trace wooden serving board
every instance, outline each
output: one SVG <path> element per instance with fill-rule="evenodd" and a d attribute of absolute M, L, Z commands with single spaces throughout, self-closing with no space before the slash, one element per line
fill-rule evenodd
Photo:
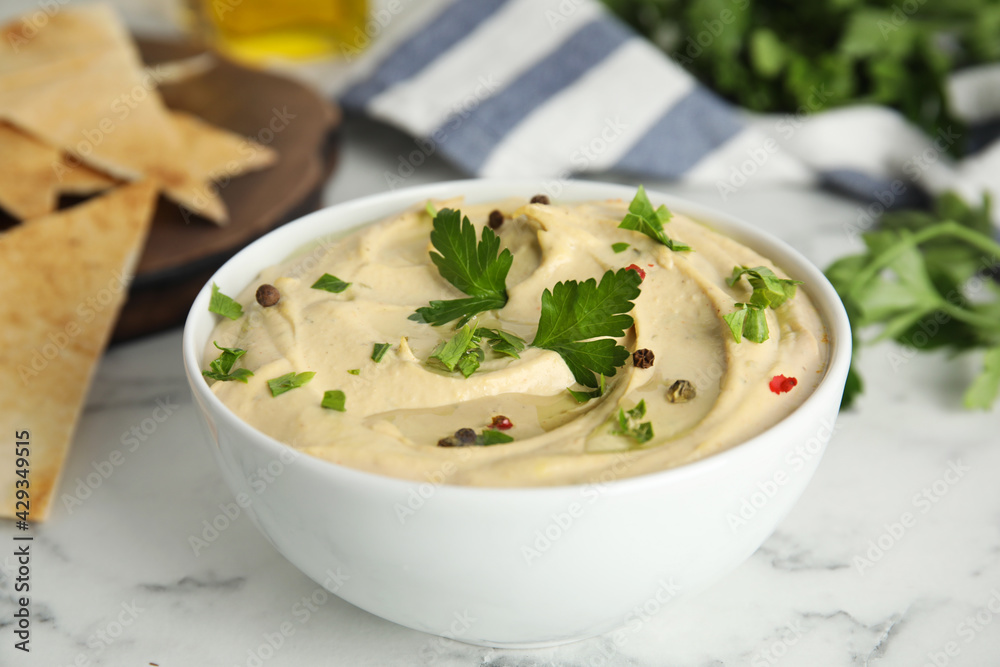
<path fill-rule="evenodd" d="M 236 177 L 217 186 L 230 214 L 230 223 L 222 227 L 186 212 L 161 196 L 144 253 L 113 336 L 116 342 L 155 332 L 181 324 L 196 294 L 219 266 L 242 247 L 274 228 L 320 207 L 323 186 L 337 165 L 341 114 L 337 107 L 296 81 L 236 64 L 218 55 L 216 64 L 202 74 L 177 83 L 161 85 L 160 91 L 168 107 L 193 113 L 209 122 L 273 147 L 280 157 L 273 166 Z M 202 48 L 186 43 L 137 39 L 145 63 L 152 65 L 199 54 Z"/>

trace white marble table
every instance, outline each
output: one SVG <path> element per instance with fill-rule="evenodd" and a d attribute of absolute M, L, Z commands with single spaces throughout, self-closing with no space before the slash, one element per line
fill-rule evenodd
<path fill-rule="evenodd" d="M 1000 662 L 1000 615 L 1000 572 L 999 413 L 968 413 L 959 406 L 959 394 L 974 367 L 927 355 L 892 368 L 889 345 L 865 349 L 862 367 L 869 387 L 859 408 L 845 415 L 815 478 L 794 511 L 751 559 L 701 596 L 667 607 L 627 630 L 625 644 L 618 646 L 607 637 L 544 650 L 489 650 L 429 636 L 376 618 L 324 592 L 276 553 L 236 505 L 212 462 L 180 364 L 180 330 L 111 348 L 99 367 L 50 522 L 33 528 L 31 654 L 13 650 L 13 525 L 0 525 L 0 665 L 214 666 L 409 665 L 524 667 L 539 665 L 801 665 L 986 666 Z M 843 225 L 855 218 L 856 204 L 824 193 L 744 189 L 723 203 L 714 191 L 691 191 L 665 184 L 646 183 L 735 213 L 782 237 L 821 266 L 852 247 Z M 327 204 L 386 189 L 384 174 L 412 144 L 406 137 L 365 122 L 348 124 L 342 167 L 326 188 Z M 407 185 L 456 177 L 453 169 L 432 159 L 407 181 Z"/>

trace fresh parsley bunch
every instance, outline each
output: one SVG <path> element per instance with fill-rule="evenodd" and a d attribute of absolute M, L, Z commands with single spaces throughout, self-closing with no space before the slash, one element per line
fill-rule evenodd
<path fill-rule="evenodd" d="M 948 125 L 961 126 L 948 112 L 945 77 L 957 68 L 1000 59 L 1000 5 L 994 0 L 923 0 L 917 4 L 891 0 L 604 0 L 605 4 L 708 86 L 743 107 L 761 112 L 811 112 L 858 102 L 891 106 L 931 134 Z"/>
<path fill-rule="evenodd" d="M 963 396 L 966 407 L 988 409 L 1000 394 L 1000 287 L 995 280 L 1000 269 L 1000 245 L 994 240 L 987 197 L 980 208 L 969 207 L 955 194 L 945 194 L 938 199 L 932 212 L 906 211 L 884 214 L 879 230 L 863 235 L 866 251 L 839 259 L 825 272 L 841 297 L 852 323 L 857 351 L 858 331 L 872 327 L 882 327 L 875 340 L 891 339 L 916 350 L 948 349 L 956 353 L 972 350 L 984 350 L 984 365 Z M 848 407 L 864 387 L 853 363 L 842 405 Z"/>

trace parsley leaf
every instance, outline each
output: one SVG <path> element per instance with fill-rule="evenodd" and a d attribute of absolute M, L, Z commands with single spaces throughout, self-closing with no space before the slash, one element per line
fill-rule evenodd
<path fill-rule="evenodd" d="M 386 343 L 375 343 L 373 347 L 373 351 L 370 358 L 376 363 L 379 363 L 390 348 L 392 344 Z"/>
<path fill-rule="evenodd" d="M 356 375 L 354 376 L 360 375 L 360 369 L 350 369 L 347 371 L 349 374 Z"/>
<path fill-rule="evenodd" d="M 487 341 L 493 351 L 496 353 L 519 359 L 519 353 L 525 349 L 527 345 L 525 340 L 511 333 L 501 329 L 495 329 L 483 327 L 479 327 L 475 333 Z"/>
<path fill-rule="evenodd" d="M 606 391 L 606 380 L 604 375 L 600 373 L 598 386 L 595 390 L 590 392 L 580 391 L 576 391 L 572 389 L 566 389 L 578 403 L 582 404 L 592 399 L 602 397 Z"/>
<path fill-rule="evenodd" d="M 330 390 L 325 392 L 321 403 L 321 407 L 342 412 L 346 411 L 345 402 L 346 404 L 346 396 L 344 392 L 340 390 Z"/>
<path fill-rule="evenodd" d="M 603 276 L 599 285 L 593 278 L 583 282 L 569 281 L 557 283 L 550 292 L 547 288 L 541 296 L 541 315 L 533 346 L 552 350 L 559 353 L 573 374 L 576 381 L 585 386 L 595 388 L 599 386 L 596 373 L 612 377 L 629 356 L 629 352 L 612 338 L 623 336 L 626 329 L 633 325 L 633 319 L 627 313 L 634 307 L 632 302 L 640 293 L 639 285 L 642 279 L 638 272 L 621 268 L 617 273 L 609 270 Z"/>
<path fill-rule="evenodd" d="M 983 370 L 974 380 L 964 395 L 964 405 L 970 409 L 989 409 L 1000 393 L 1000 345 L 987 351 L 984 360 Z"/>
<path fill-rule="evenodd" d="M 239 381 L 247 384 L 248 378 L 254 374 L 246 368 L 242 368 L 232 371 L 232 368 L 236 361 L 246 353 L 246 349 L 236 348 L 228 348 L 219 346 L 214 340 L 213 345 L 222 352 L 219 357 L 211 362 L 209 370 L 201 371 L 204 377 L 221 381 Z"/>
<path fill-rule="evenodd" d="M 448 371 L 452 372 L 458 369 L 465 377 L 469 377 L 479 366 L 485 355 L 479 347 L 481 340 L 474 325 L 466 324 L 451 339 L 439 343 L 431 355 L 431 359 L 437 359 Z"/>
<path fill-rule="evenodd" d="M 506 278 L 514 258 L 508 249 L 500 250 L 500 240 L 489 226 L 483 228 L 481 238 L 477 245 L 474 227 L 467 217 L 462 217 L 459 210 L 443 209 L 434 217 L 431 241 L 437 253 L 431 251 L 430 256 L 443 278 L 470 297 L 460 299 L 431 301 L 429 306 L 417 309 L 408 319 L 438 326 L 459 318 L 459 325 L 463 325 L 473 316 L 484 311 L 502 308 L 507 303 Z"/>
<path fill-rule="evenodd" d="M 651 422 L 639 422 L 646 415 L 646 405 L 643 399 L 632 409 L 627 412 L 622 408 L 618 409 L 617 422 L 612 429 L 611 433 L 633 438 L 637 443 L 642 444 L 647 442 L 653 438 L 654 434 Z"/>
<path fill-rule="evenodd" d="M 501 431 L 493 429 L 484 429 L 482 433 L 478 435 L 475 444 L 481 446 L 488 446 L 498 444 L 504 444 L 514 441 L 513 437 Z"/>
<path fill-rule="evenodd" d="M 238 319 L 243 313 L 242 306 L 232 298 L 222 293 L 216 284 L 213 282 L 209 307 L 210 312 L 222 315 L 232 320 Z"/>
<path fill-rule="evenodd" d="M 276 397 L 292 389 L 300 387 L 308 383 L 314 376 L 316 372 L 307 372 L 297 373 L 291 372 L 267 381 L 270 390 L 273 397 Z"/>
<path fill-rule="evenodd" d="M 310 287 L 314 289 L 324 290 L 333 293 L 341 293 L 347 289 L 352 284 L 344 281 L 330 274 L 325 273 Z"/>
<path fill-rule="evenodd" d="M 761 343 L 769 339 L 769 331 L 765 314 L 765 308 L 777 308 L 795 295 L 797 287 L 802 281 L 778 278 L 769 268 L 762 266 L 751 268 L 737 265 L 727 283 L 732 287 L 745 275 L 753 290 L 750 300 L 746 303 L 736 303 L 734 312 L 722 316 L 736 341 L 740 343 L 743 337 L 755 343 Z"/>
<path fill-rule="evenodd" d="M 970 408 L 986 408 L 996 400 L 1000 383 L 1000 310 L 1000 288 L 989 278 L 996 272 L 1000 255 L 1000 245 L 992 237 L 990 200 L 985 197 L 981 208 L 970 207 L 953 194 L 947 193 L 936 200 L 933 212 L 903 211 L 884 214 L 878 230 L 863 235 L 866 251 L 838 259 L 825 272 L 840 296 L 851 321 L 854 344 L 854 356 L 841 407 L 847 409 L 863 390 L 856 363 L 860 351 L 859 332 L 870 327 L 881 329 L 875 340 L 892 339 L 916 351 L 945 347 L 957 352 L 975 349 L 986 349 L 983 368 L 966 392 L 963 403 Z M 976 290 L 977 299 L 967 298 L 971 290 Z"/>
<path fill-rule="evenodd" d="M 622 242 L 618 242 L 611 245 L 612 250 L 617 254 L 622 252 L 630 247 L 629 243 Z"/>
<path fill-rule="evenodd" d="M 688 251 L 692 249 L 688 246 L 672 240 L 665 234 L 664 225 L 671 219 L 672 215 L 664 204 L 654 209 L 642 185 L 640 185 L 636 194 L 629 206 L 629 212 L 619 224 L 619 228 L 638 231 L 657 241 L 675 251 Z"/>

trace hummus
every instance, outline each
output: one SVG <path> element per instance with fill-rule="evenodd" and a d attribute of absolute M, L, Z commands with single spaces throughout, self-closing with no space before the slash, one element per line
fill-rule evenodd
<path fill-rule="evenodd" d="M 629 205 L 619 200 L 562 205 L 528 204 L 522 199 L 469 205 L 458 199 L 432 202 L 436 208 L 458 208 L 476 225 L 477 239 L 492 210 L 501 210 L 506 220 L 496 233 L 514 258 L 507 282 L 509 301 L 504 308 L 476 316 L 479 326 L 505 329 L 531 342 L 538 324 L 542 291 L 560 281 L 599 278 L 607 271 L 635 265 L 646 273 L 632 313 L 636 326 L 619 342 L 630 351 L 646 348 L 656 356 L 651 368 L 637 368 L 630 359 L 609 379 L 605 395 L 580 405 L 566 389 L 581 390 L 559 353 L 528 346 L 517 359 L 490 354 L 469 378 L 427 362 L 438 344 L 455 334 L 454 324 L 436 327 L 407 318 L 430 301 L 465 297 L 443 278 L 429 257 L 432 222 L 424 203 L 332 242 L 320 243 L 267 270 L 235 297 L 245 314 L 236 320 L 222 319 L 206 348 L 204 367 L 220 353 L 211 343 L 248 351 L 236 364 L 254 372 L 248 383 L 213 381 L 212 391 L 246 423 L 302 452 L 357 469 L 407 479 L 485 486 L 535 486 L 568 484 L 644 474 L 694 461 L 738 444 L 773 425 L 801 405 L 823 377 L 829 353 L 825 326 L 804 289 L 777 309 L 766 309 L 770 338 L 762 343 L 736 342 L 722 317 L 751 296 L 747 279 L 726 285 L 735 265 L 766 266 L 786 277 L 771 261 L 743 245 L 679 214 L 665 228 L 670 237 L 692 247 L 692 252 L 673 251 L 640 232 L 617 228 Z M 510 419 L 513 442 L 488 446 L 442 447 L 437 442 L 463 427 L 483 431 L 498 414 Z M 643 399 L 655 436 L 645 444 L 612 432 L 619 408 L 632 409 Z M 315 372 L 309 383 L 274 397 L 266 381 L 293 372 Z M 281 301 L 266 309 L 255 301 L 255 289 L 264 283 L 277 287 Z M 326 272 L 351 285 L 337 294 L 310 287 Z M 324 391 L 341 390 L 346 398 L 344 412 L 321 407 Z M 773 391 L 770 380 L 777 375 L 796 378 L 797 384 L 785 393 Z M 679 379 L 693 384 L 694 398 L 678 401 L 676 385 Z M 392 344 L 379 363 L 371 359 L 375 343 Z M 629 243 L 626 250 L 615 253 L 615 243 Z"/>

